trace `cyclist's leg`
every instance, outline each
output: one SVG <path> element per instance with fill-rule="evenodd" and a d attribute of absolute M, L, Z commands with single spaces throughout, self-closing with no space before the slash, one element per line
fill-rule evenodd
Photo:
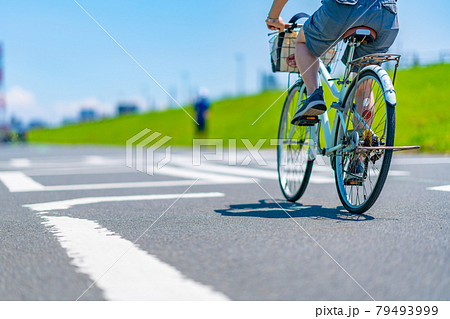
<path fill-rule="evenodd" d="M 317 87 L 317 75 L 319 67 L 318 58 L 335 46 L 337 42 L 346 30 L 346 26 L 348 17 L 352 12 L 353 6 L 341 5 L 337 4 L 334 0 L 323 1 L 322 6 L 305 22 L 297 37 L 296 50 L 296 61 L 302 75 L 302 77 L 307 87 L 308 94 L 311 94 Z"/>
<path fill-rule="evenodd" d="M 370 128 L 372 125 L 374 114 L 374 108 L 375 104 L 373 90 L 372 91 L 373 81 L 371 80 L 367 80 L 361 85 L 356 94 L 355 100 L 357 107 L 357 112 L 363 119 Z M 352 123 L 357 124 L 356 129 L 360 129 L 362 130 L 366 127 L 359 121 L 361 120 L 354 118 Z"/>
<path fill-rule="evenodd" d="M 381 6 L 378 7 L 374 6 L 367 15 L 364 22 L 365 25 L 370 27 L 377 32 L 377 37 L 375 41 L 369 44 L 358 46 L 355 51 L 354 59 L 356 59 L 369 54 L 382 53 L 386 53 L 392 45 L 398 35 L 399 27 L 397 15 L 393 13 Z M 367 124 L 371 126 L 375 110 L 374 109 L 375 104 L 374 95 L 372 88 L 373 81 L 367 79 L 361 86 L 357 92 L 355 101 L 358 108 L 358 114 L 363 117 Z M 344 54 L 344 60 L 346 55 Z"/>
<path fill-rule="evenodd" d="M 306 45 L 305 35 L 303 29 L 301 29 L 297 37 L 296 44 L 296 50 L 295 55 L 297 66 L 298 66 L 303 80 L 307 88 L 307 94 L 311 94 L 317 89 L 318 77 L 318 73 L 319 67 L 318 58 L 310 52 Z"/>

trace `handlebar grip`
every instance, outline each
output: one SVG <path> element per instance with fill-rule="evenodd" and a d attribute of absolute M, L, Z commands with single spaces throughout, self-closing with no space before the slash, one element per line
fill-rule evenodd
<path fill-rule="evenodd" d="M 310 16 L 311 15 L 302 12 L 300 13 L 299 13 L 295 15 L 290 19 L 289 23 L 294 23 L 298 21 L 299 19 L 304 18 L 309 18 Z"/>

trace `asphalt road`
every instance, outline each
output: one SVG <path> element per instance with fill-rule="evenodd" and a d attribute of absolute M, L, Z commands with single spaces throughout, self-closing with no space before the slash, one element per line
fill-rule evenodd
<path fill-rule="evenodd" d="M 190 151 L 181 149 L 174 150 L 172 160 L 152 176 L 125 166 L 125 148 L 1 146 L 0 154 L 0 300 L 123 300 L 127 299 L 162 300 L 224 300 L 450 300 L 449 210 L 450 198 L 450 157 L 441 156 L 396 154 L 387 183 L 378 201 L 370 211 L 360 217 L 344 211 L 339 201 L 329 166 L 316 166 L 311 182 L 303 198 L 296 205 L 284 202 L 276 178 L 274 150 L 262 153 L 268 165 L 230 166 L 224 161 L 203 161 L 202 166 L 193 166 Z M 238 164 L 249 155 L 244 152 L 238 152 Z"/>

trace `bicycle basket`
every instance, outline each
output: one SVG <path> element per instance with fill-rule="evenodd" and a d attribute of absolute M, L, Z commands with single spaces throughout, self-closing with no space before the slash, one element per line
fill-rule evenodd
<path fill-rule="evenodd" d="M 273 36 L 269 41 L 271 49 L 271 63 L 273 72 L 284 72 L 299 73 L 295 60 L 295 41 L 297 36 L 297 32 L 293 31 L 288 31 L 286 32 L 281 32 L 278 34 Z"/>
<path fill-rule="evenodd" d="M 275 35 L 270 39 L 271 53 L 271 63 L 273 72 L 282 72 L 299 73 L 299 70 L 296 64 L 295 55 L 295 45 L 297 36 L 297 32 L 293 31 L 289 31 L 287 32 L 282 32 L 277 35 Z M 336 47 L 331 47 L 321 58 L 322 62 L 327 66 L 331 65 L 334 61 L 337 55 Z"/>

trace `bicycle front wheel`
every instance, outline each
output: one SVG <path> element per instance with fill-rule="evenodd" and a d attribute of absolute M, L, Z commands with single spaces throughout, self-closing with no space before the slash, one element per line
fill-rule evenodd
<path fill-rule="evenodd" d="M 290 123 L 296 111 L 299 99 L 306 99 L 306 85 L 300 80 L 290 89 L 284 105 L 280 121 L 278 136 L 278 140 L 277 159 L 279 183 L 284 196 L 288 201 L 295 202 L 302 196 L 305 191 L 309 181 L 313 165 L 313 160 L 310 160 L 310 128 L 305 126 L 295 126 Z"/>
<path fill-rule="evenodd" d="M 351 84 L 348 95 L 344 103 L 345 109 L 344 116 L 346 129 L 339 123 L 336 135 L 336 145 L 344 144 L 346 147 L 336 152 L 335 163 L 335 179 L 339 197 L 344 207 L 350 212 L 360 214 L 370 209 L 379 196 L 387 178 L 392 156 L 392 150 L 386 150 L 376 147 L 393 146 L 395 134 L 395 106 L 389 104 L 380 78 L 377 73 L 372 70 L 365 70 L 360 75 L 358 79 Z M 357 147 L 370 147 L 371 149 L 363 149 Z M 354 168 L 359 166 L 359 170 Z"/>

